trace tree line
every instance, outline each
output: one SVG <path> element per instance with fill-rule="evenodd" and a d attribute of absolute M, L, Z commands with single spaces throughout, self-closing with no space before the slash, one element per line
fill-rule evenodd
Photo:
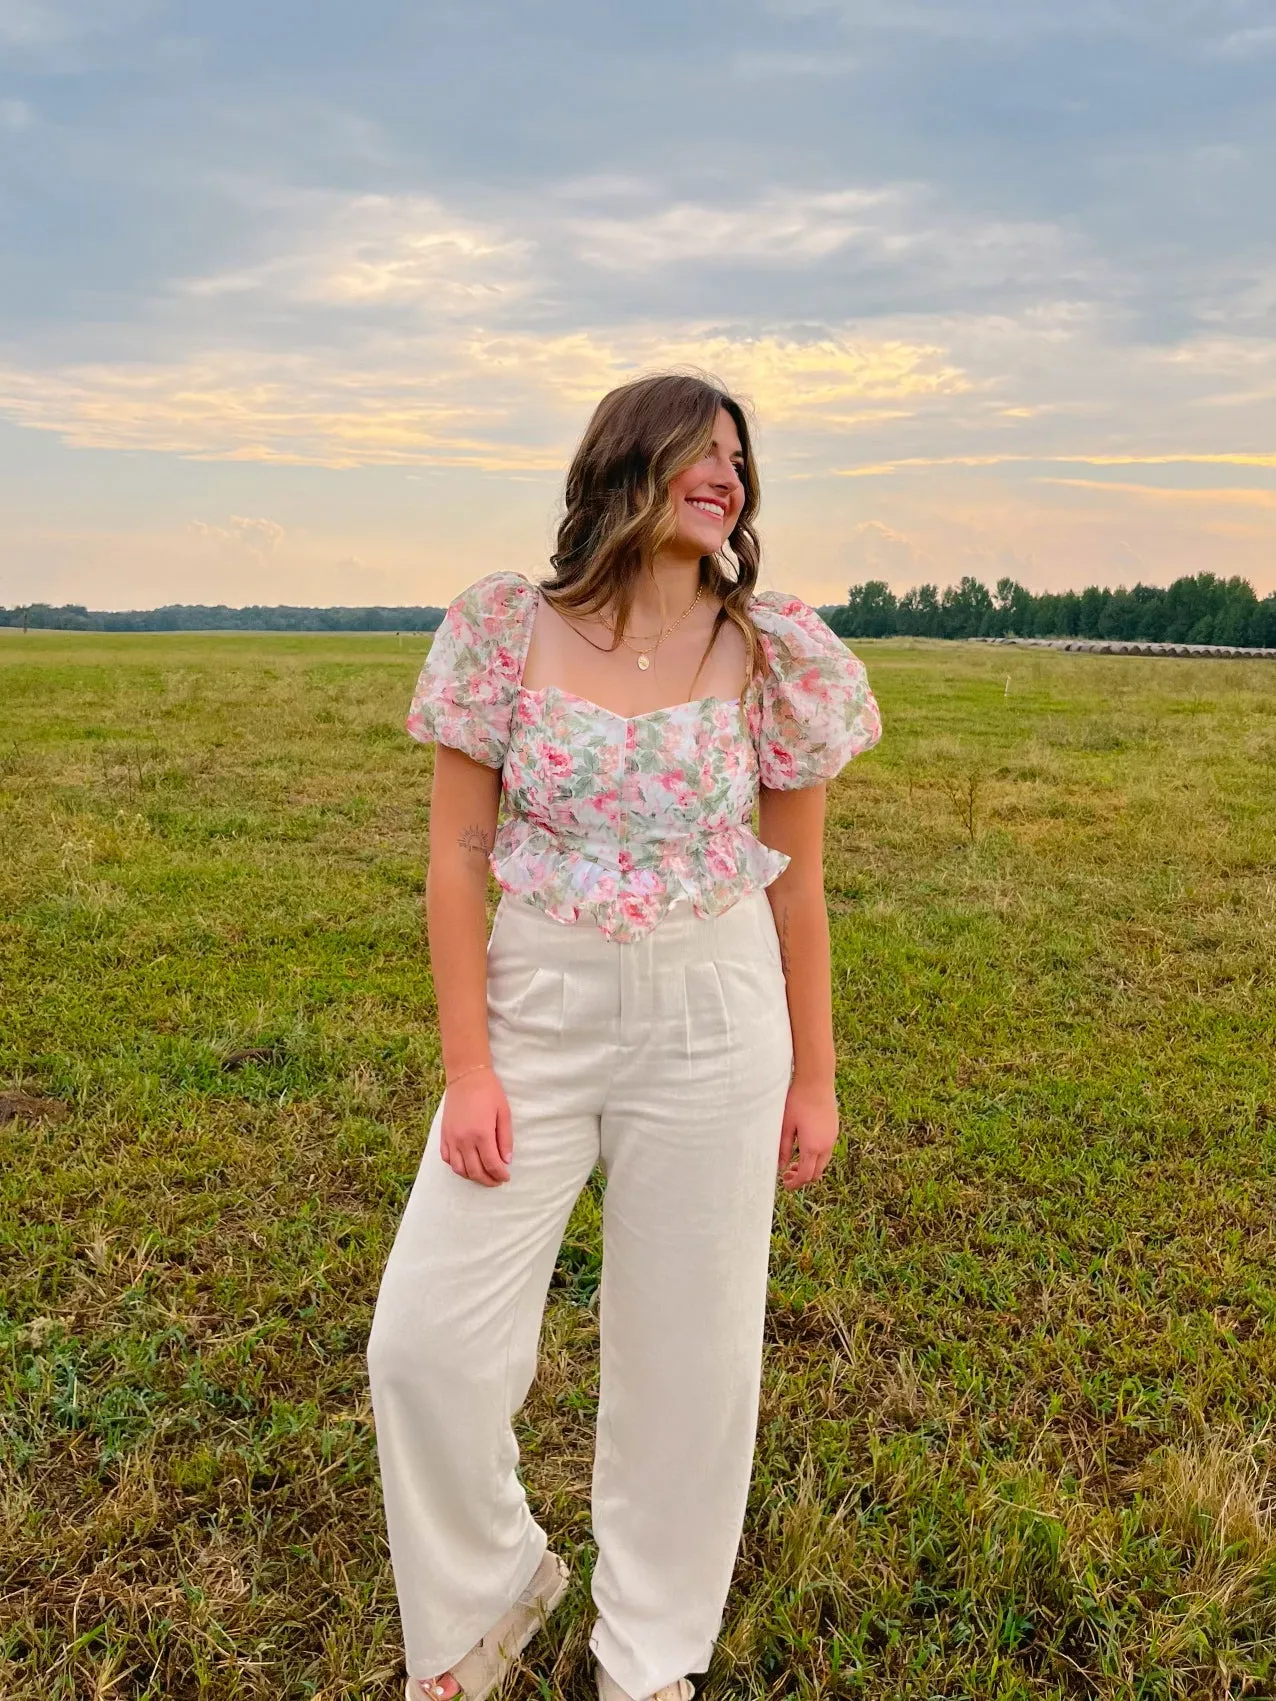
<path fill-rule="evenodd" d="M 849 587 L 847 604 L 820 607 L 819 612 L 836 633 L 847 638 L 905 635 L 941 638 L 1005 637 L 1084 638 L 1152 642 L 1219 644 L 1249 647 L 1276 647 L 1276 592 L 1260 600 L 1249 581 L 1205 573 L 1181 578 L 1166 587 L 1137 584 L 1132 588 L 1091 586 L 1081 591 L 1033 593 L 1011 578 L 1001 578 L 992 591 L 969 575 L 942 590 L 933 584 L 918 585 L 897 596 L 884 581 L 872 580 Z"/>
<path fill-rule="evenodd" d="M 62 630 L 121 632 L 236 631 L 359 632 L 431 632 L 437 629 L 446 611 L 441 607 L 329 607 L 172 605 L 145 611 L 93 611 L 82 605 L 67 604 L 56 607 L 41 603 L 7 609 L 0 606 L 0 626 Z"/>
<path fill-rule="evenodd" d="M 849 587 L 846 604 L 821 606 L 819 612 L 835 632 L 846 638 L 909 636 L 959 639 L 977 637 L 1075 637 L 1149 642 L 1222 644 L 1249 647 L 1276 647 L 1276 592 L 1260 600 L 1248 580 L 1204 574 L 1180 578 L 1168 586 L 1088 587 L 1081 591 L 1033 593 L 1010 577 L 999 579 L 993 591 L 970 575 L 943 589 L 933 584 L 918 585 L 897 596 L 883 580 L 872 580 Z M 82 605 L 33 604 L 0 610 L 0 626 L 111 632 L 246 631 L 287 632 L 433 632 L 446 613 L 443 607 L 333 607 L 168 605 L 154 610 L 94 611 Z"/>

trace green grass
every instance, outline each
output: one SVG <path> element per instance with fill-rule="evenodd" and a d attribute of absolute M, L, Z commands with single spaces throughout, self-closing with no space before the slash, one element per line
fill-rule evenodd
<path fill-rule="evenodd" d="M 886 740 L 832 787 L 828 844 L 845 1142 L 824 1190 L 780 1202 L 759 1452 L 747 1532 L 709 1697 L 1192 1698 L 1276 1694 L 1276 1086 L 1276 667 L 1269 663 L 1119 659 L 896 642 L 860 644 L 884 707 Z M 362 1357 L 375 1289 L 442 1079 L 419 912 L 430 758 L 400 731 L 419 644 L 387 637 L 133 637 L 0 633 L 0 1086 L 53 1094 L 70 1116 L 0 1125 L 0 1685 L 5 1699 L 400 1696 L 399 1651 Z M 521 1424 L 535 1506 L 583 1580 L 510 1694 L 585 1700 L 598 1201 L 587 1193 L 569 1231 L 547 1321 L 542 1375 Z"/>

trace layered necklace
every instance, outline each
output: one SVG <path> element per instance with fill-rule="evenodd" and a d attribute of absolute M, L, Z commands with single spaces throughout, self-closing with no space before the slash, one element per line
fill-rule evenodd
<path fill-rule="evenodd" d="M 641 635 L 635 640 L 627 634 L 620 634 L 621 642 L 637 655 L 637 668 L 645 672 L 651 666 L 652 658 L 666 637 L 686 619 L 698 604 L 704 588 L 702 583 L 698 588 L 692 601 L 677 618 L 667 624 L 656 634 Z M 603 651 L 615 647 L 598 644 L 575 626 L 579 635 L 597 649 Z M 641 648 L 642 644 L 648 644 L 647 648 Z"/>

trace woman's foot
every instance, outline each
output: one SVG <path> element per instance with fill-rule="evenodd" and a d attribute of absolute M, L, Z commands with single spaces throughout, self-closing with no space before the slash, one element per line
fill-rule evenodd
<path fill-rule="evenodd" d="M 434 1678 L 408 1678 L 407 1701 L 452 1701 L 460 1695 L 467 1701 L 485 1701 L 568 1589 L 569 1577 L 566 1565 L 556 1554 L 546 1551 L 531 1582 L 498 1623 L 452 1669 Z"/>

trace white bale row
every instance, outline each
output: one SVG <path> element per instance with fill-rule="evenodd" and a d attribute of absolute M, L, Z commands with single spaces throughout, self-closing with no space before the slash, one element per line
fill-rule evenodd
<path fill-rule="evenodd" d="M 969 641 L 980 643 L 1020 647 L 1031 647 L 1084 653 L 1203 658 L 1246 659 L 1276 659 L 1276 648 L 1253 648 L 1240 646 L 1070 638 L 1058 639 L 1006 637 L 980 637 Z"/>

